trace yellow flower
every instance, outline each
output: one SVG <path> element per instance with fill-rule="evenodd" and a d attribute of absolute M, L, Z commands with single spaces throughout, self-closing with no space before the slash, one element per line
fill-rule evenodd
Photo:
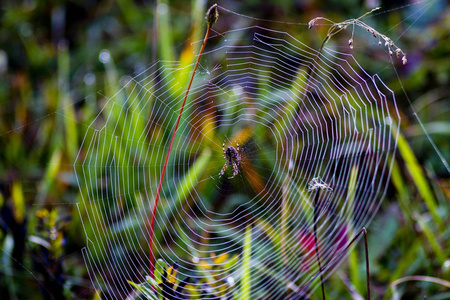
<path fill-rule="evenodd" d="M 167 270 L 168 276 L 168 282 L 175 284 L 176 280 L 177 273 L 178 269 L 178 266 L 176 265 L 172 265 L 174 266 L 170 266 Z"/>

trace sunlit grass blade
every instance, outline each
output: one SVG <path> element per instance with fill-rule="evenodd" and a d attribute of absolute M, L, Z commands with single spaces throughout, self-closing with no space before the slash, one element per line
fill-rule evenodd
<path fill-rule="evenodd" d="M 74 107 L 72 104 L 72 100 L 68 92 L 69 86 L 70 57 L 68 49 L 68 45 L 66 41 L 60 41 L 58 45 L 58 79 L 59 107 L 61 110 L 64 118 L 65 140 L 65 146 L 68 156 L 72 160 L 74 160 L 76 156 L 78 148 L 77 137 L 78 138 L 76 117 Z"/>
<path fill-rule="evenodd" d="M 394 162 L 392 169 L 391 176 L 391 180 L 397 191 L 397 198 L 400 206 L 407 222 L 410 223 L 412 209 L 410 200 L 410 194 L 408 190 L 407 186 L 402 176 L 398 163 Z"/>
<path fill-rule="evenodd" d="M 175 61 L 175 56 L 173 51 L 174 47 L 173 38 L 172 28 L 170 24 L 170 10 L 168 5 L 169 1 L 158 0 L 156 3 L 157 7 L 156 12 L 157 12 L 158 28 L 158 41 L 160 57 L 166 61 Z"/>
<path fill-rule="evenodd" d="M 155 294 L 151 289 L 147 287 L 142 284 L 137 284 L 131 281 L 127 280 L 127 282 L 141 293 L 149 300 L 158 300 L 158 298 Z"/>
<path fill-rule="evenodd" d="M 240 298 L 245 300 L 250 299 L 251 291 L 251 254 L 252 232 L 251 225 L 247 225 L 245 234 L 244 243 L 243 253 L 242 266 L 241 287 L 241 291 Z"/>
<path fill-rule="evenodd" d="M 398 132 L 398 148 L 400 153 L 402 157 L 405 161 L 406 167 L 426 205 L 427 205 L 435 223 L 440 227 L 442 227 L 443 223 L 438 213 L 438 208 L 432 192 L 426 179 L 421 167 L 418 162 L 412 150 L 409 146 L 406 140 L 402 134 Z"/>
<path fill-rule="evenodd" d="M 211 156 L 211 150 L 207 147 L 197 159 L 176 188 L 177 192 L 177 198 L 172 202 L 170 202 L 168 206 L 164 208 L 165 212 L 161 215 L 173 216 L 177 210 L 179 210 L 185 201 L 189 199 L 189 195 L 196 185 L 197 183 L 196 178 L 200 178 L 205 170 L 205 168 L 208 163 Z M 165 232 L 163 231 L 155 234 L 155 238 L 159 240 Z M 162 229 L 168 229 L 167 227 Z"/>
<path fill-rule="evenodd" d="M 61 151 L 55 151 L 52 156 L 49 163 L 48 163 L 46 171 L 42 181 L 40 182 L 38 191 L 37 200 L 36 199 L 37 204 L 44 204 L 45 198 L 51 189 L 51 188 L 55 181 L 57 175 L 61 166 L 62 155 Z"/>
<path fill-rule="evenodd" d="M 13 183 L 12 188 L 13 211 L 16 222 L 21 223 L 24 221 L 26 212 L 25 211 L 25 200 L 23 192 L 23 190 L 21 182 L 17 181 Z"/>
<path fill-rule="evenodd" d="M 348 257 L 350 274 L 351 282 L 358 292 L 362 290 L 362 283 L 361 276 L 359 271 L 358 258 L 358 252 L 356 247 L 354 250 L 350 252 Z M 359 171 L 357 166 L 353 166 L 351 170 L 350 177 L 348 184 L 348 210 L 349 215 L 353 215 L 356 189 L 357 186 L 358 172 Z"/>

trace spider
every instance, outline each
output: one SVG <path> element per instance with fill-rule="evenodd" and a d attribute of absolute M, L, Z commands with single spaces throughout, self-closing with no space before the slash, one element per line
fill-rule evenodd
<path fill-rule="evenodd" d="M 235 177 L 239 172 L 239 167 L 241 159 L 239 143 L 236 143 L 237 147 L 237 149 L 232 146 L 227 147 L 225 151 L 225 143 L 223 143 L 223 155 L 226 160 L 224 167 L 222 169 L 219 174 L 219 177 L 221 177 L 229 166 L 233 166 L 233 174 L 230 178 L 229 176 L 228 179 L 231 179 Z"/>

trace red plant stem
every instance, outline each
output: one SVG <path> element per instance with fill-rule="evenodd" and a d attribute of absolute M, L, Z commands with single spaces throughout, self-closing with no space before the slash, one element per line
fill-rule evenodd
<path fill-rule="evenodd" d="M 150 268 L 150 276 L 154 279 L 154 270 L 153 257 L 154 259 L 153 250 L 153 244 L 154 224 L 156 211 L 159 198 L 165 173 L 170 155 L 175 137 L 181 117 L 183 112 L 187 97 L 189 93 L 199 62 L 201 56 L 205 46 L 210 33 L 211 28 L 212 27 L 208 25 L 206 33 L 204 38 L 203 43 L 198 55 L 195 66 L 188 85 L 181 107 L 175 126 L 170 143 L 169 147 L 164 164 L 159 183 L 154 205 L 153 209 L 151 222 L 150 229 L 149 248 Z"/>

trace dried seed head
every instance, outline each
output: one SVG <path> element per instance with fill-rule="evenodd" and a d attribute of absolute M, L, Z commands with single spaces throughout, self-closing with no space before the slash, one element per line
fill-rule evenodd
<path fill-rule="evenodd" d="M 216 22 L 219 16 L 217 4 L 213 4 L 208 10 L 206 14 L 206 18 L 208 25 L 208 27 L 212 27 Z"/>
<path fill-rule="evenodd" d="M 378 7 L 374 9 L 357 19 L 351 19 L 341 22 L 336 23 L 328 19 L 320 17 L 317 17 L 309 21 L 308 26 L 311 29 L 315 24 L 319 20 L 325 20 L 331 23 L 328 33 L 325 39 L 323 44 L 327 41 L 333 36 L 339 32 L 343 29 L 347 29 L 348 26 L 358 26 L 370 32 L 377 41 L 378 46 L 384 45 L 387 49 L 390 56 L 394 56 L 394 52 L 398 58 L 402 57 L 403 64 L 406 64 L 406 54 L 399 48 L 395 45 L 391 38 L 379 32 L 375 29 L 360 20 L 362 18 L 380 8 Z M 348 41 L 349 48 L 352 49 L 354 48 L 353 39 L 353 30 L 351 37 Z"/>
<path fill-rule="evenodd" d="M 314 177 L 309 183 L 308 191 L 322 190 L 329 191 L 333 191 L 333 189 L 319 177 Z"/>

